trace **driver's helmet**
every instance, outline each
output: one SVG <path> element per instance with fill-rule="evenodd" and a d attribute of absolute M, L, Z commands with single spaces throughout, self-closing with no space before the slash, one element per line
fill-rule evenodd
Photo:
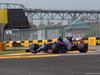
<path fill-rule="evenodd" d="M 61 36 L 57 39 L 61 42 L 63 42 L 63 37 Z"/>

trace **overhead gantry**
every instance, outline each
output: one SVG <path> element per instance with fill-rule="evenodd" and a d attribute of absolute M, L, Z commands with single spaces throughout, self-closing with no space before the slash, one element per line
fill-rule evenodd
<path fill-rule="evenodd" d="M 100 10 L 53 10 L 45 9 L 37 8 L 35 9 L 31 8 L 33 9 L 28 9 L 24 7 L 25 6 L 21 4 L 7 3 L 0 3 L 0 9 L 23 9 L 28 17 L 30 13 L 31 15 L 32 20 L 72 20 L 73 21 L 77 19 L 82 19 L 88 21 L 98 21 L 100 18 Z"/>

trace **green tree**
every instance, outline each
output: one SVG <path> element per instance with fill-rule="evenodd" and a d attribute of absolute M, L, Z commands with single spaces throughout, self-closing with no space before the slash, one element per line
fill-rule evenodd
<path fill-rule="evenodd" d="M 51 26 L 54 26 L 56 24 L 53 22 L 51 22 Z"/>
<path fill-rule="evenodd" d="M 86 18 L 84 15 L 80 17 L 80 20 L 84 22 L 85 22 Z"/>
<path fill-rule="evenodd" d="M 54 24 L 54 26 L 61 26 L 61 22 L 56 23 L 58 24 Z"/>
<path fill-rule="evenodd" d="M 39 27 L 45 27 L 45 25 L 43 24 L 39 24 L 38 28 Z"/>
<path fill-rule="evenodd" d="M 30 28 L 37 28 L 37 25 L 33 24 L 30 24 Z"/>
<path fill-rule="evenodd" d="M 51 26 L 51 22 L 49 20 L 47 23 L 47 26 Z"/>
<path fill-rule="evenodd" d="M 57 26 L 61 26 L 61 22 L 59 22 L 58 21 Z"/>

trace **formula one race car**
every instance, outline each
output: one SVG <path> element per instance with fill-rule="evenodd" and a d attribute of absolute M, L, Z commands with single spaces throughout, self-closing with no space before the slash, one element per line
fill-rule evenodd
<path fill-rule="evenodd" d="M 78 44 L 74 44 L 70 42 L 71 41 L 66 38 L 64 38 L 60 37 L 56 42 L 50 43 L 45 44 L 40 47 L 39 46 L 38 44 L 32 44 L 30 47 L 30 49 L 27 49 L 26 52 L 29 52 L 36 53 L 41 51 L 46 52 L 48 53 L 50 49 L 51 51 L 52 49 L 52 53 L 65 53 L 66 51 L 70 51 L 79 50 L 80 53 L 86 53 L 88 50 L 88 44 L 84 43 L 80 43 L 78 46 Z M 71 38 L 71 40 L 72 40 L 72 39 Z M 81 39 L 80 40 L 81 42 Z"/>

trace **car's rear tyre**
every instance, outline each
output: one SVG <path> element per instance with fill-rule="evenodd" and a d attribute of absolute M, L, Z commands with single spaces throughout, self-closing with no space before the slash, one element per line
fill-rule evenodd
<path fill-rule="evenodd" d="M 39 45 L 37 44 L 32 44 L 30 47 L 30 51 L 31 49 L 35 51 L 39 48 Z"/>
<path fill-rule="evenodd" d="M 52 49 L 52 53 L 55 53 L 53 54 L 58 53 L 59 53 L 60 49 L 60 45 L 58 44 L 53 44 L 51 48 Z"/>
<path fill-rule="evenodd" d="M 88 50 L 88 44 L 84 43 L 80 43 L 78 47 L 80 53 L 86 53 Z"/>

